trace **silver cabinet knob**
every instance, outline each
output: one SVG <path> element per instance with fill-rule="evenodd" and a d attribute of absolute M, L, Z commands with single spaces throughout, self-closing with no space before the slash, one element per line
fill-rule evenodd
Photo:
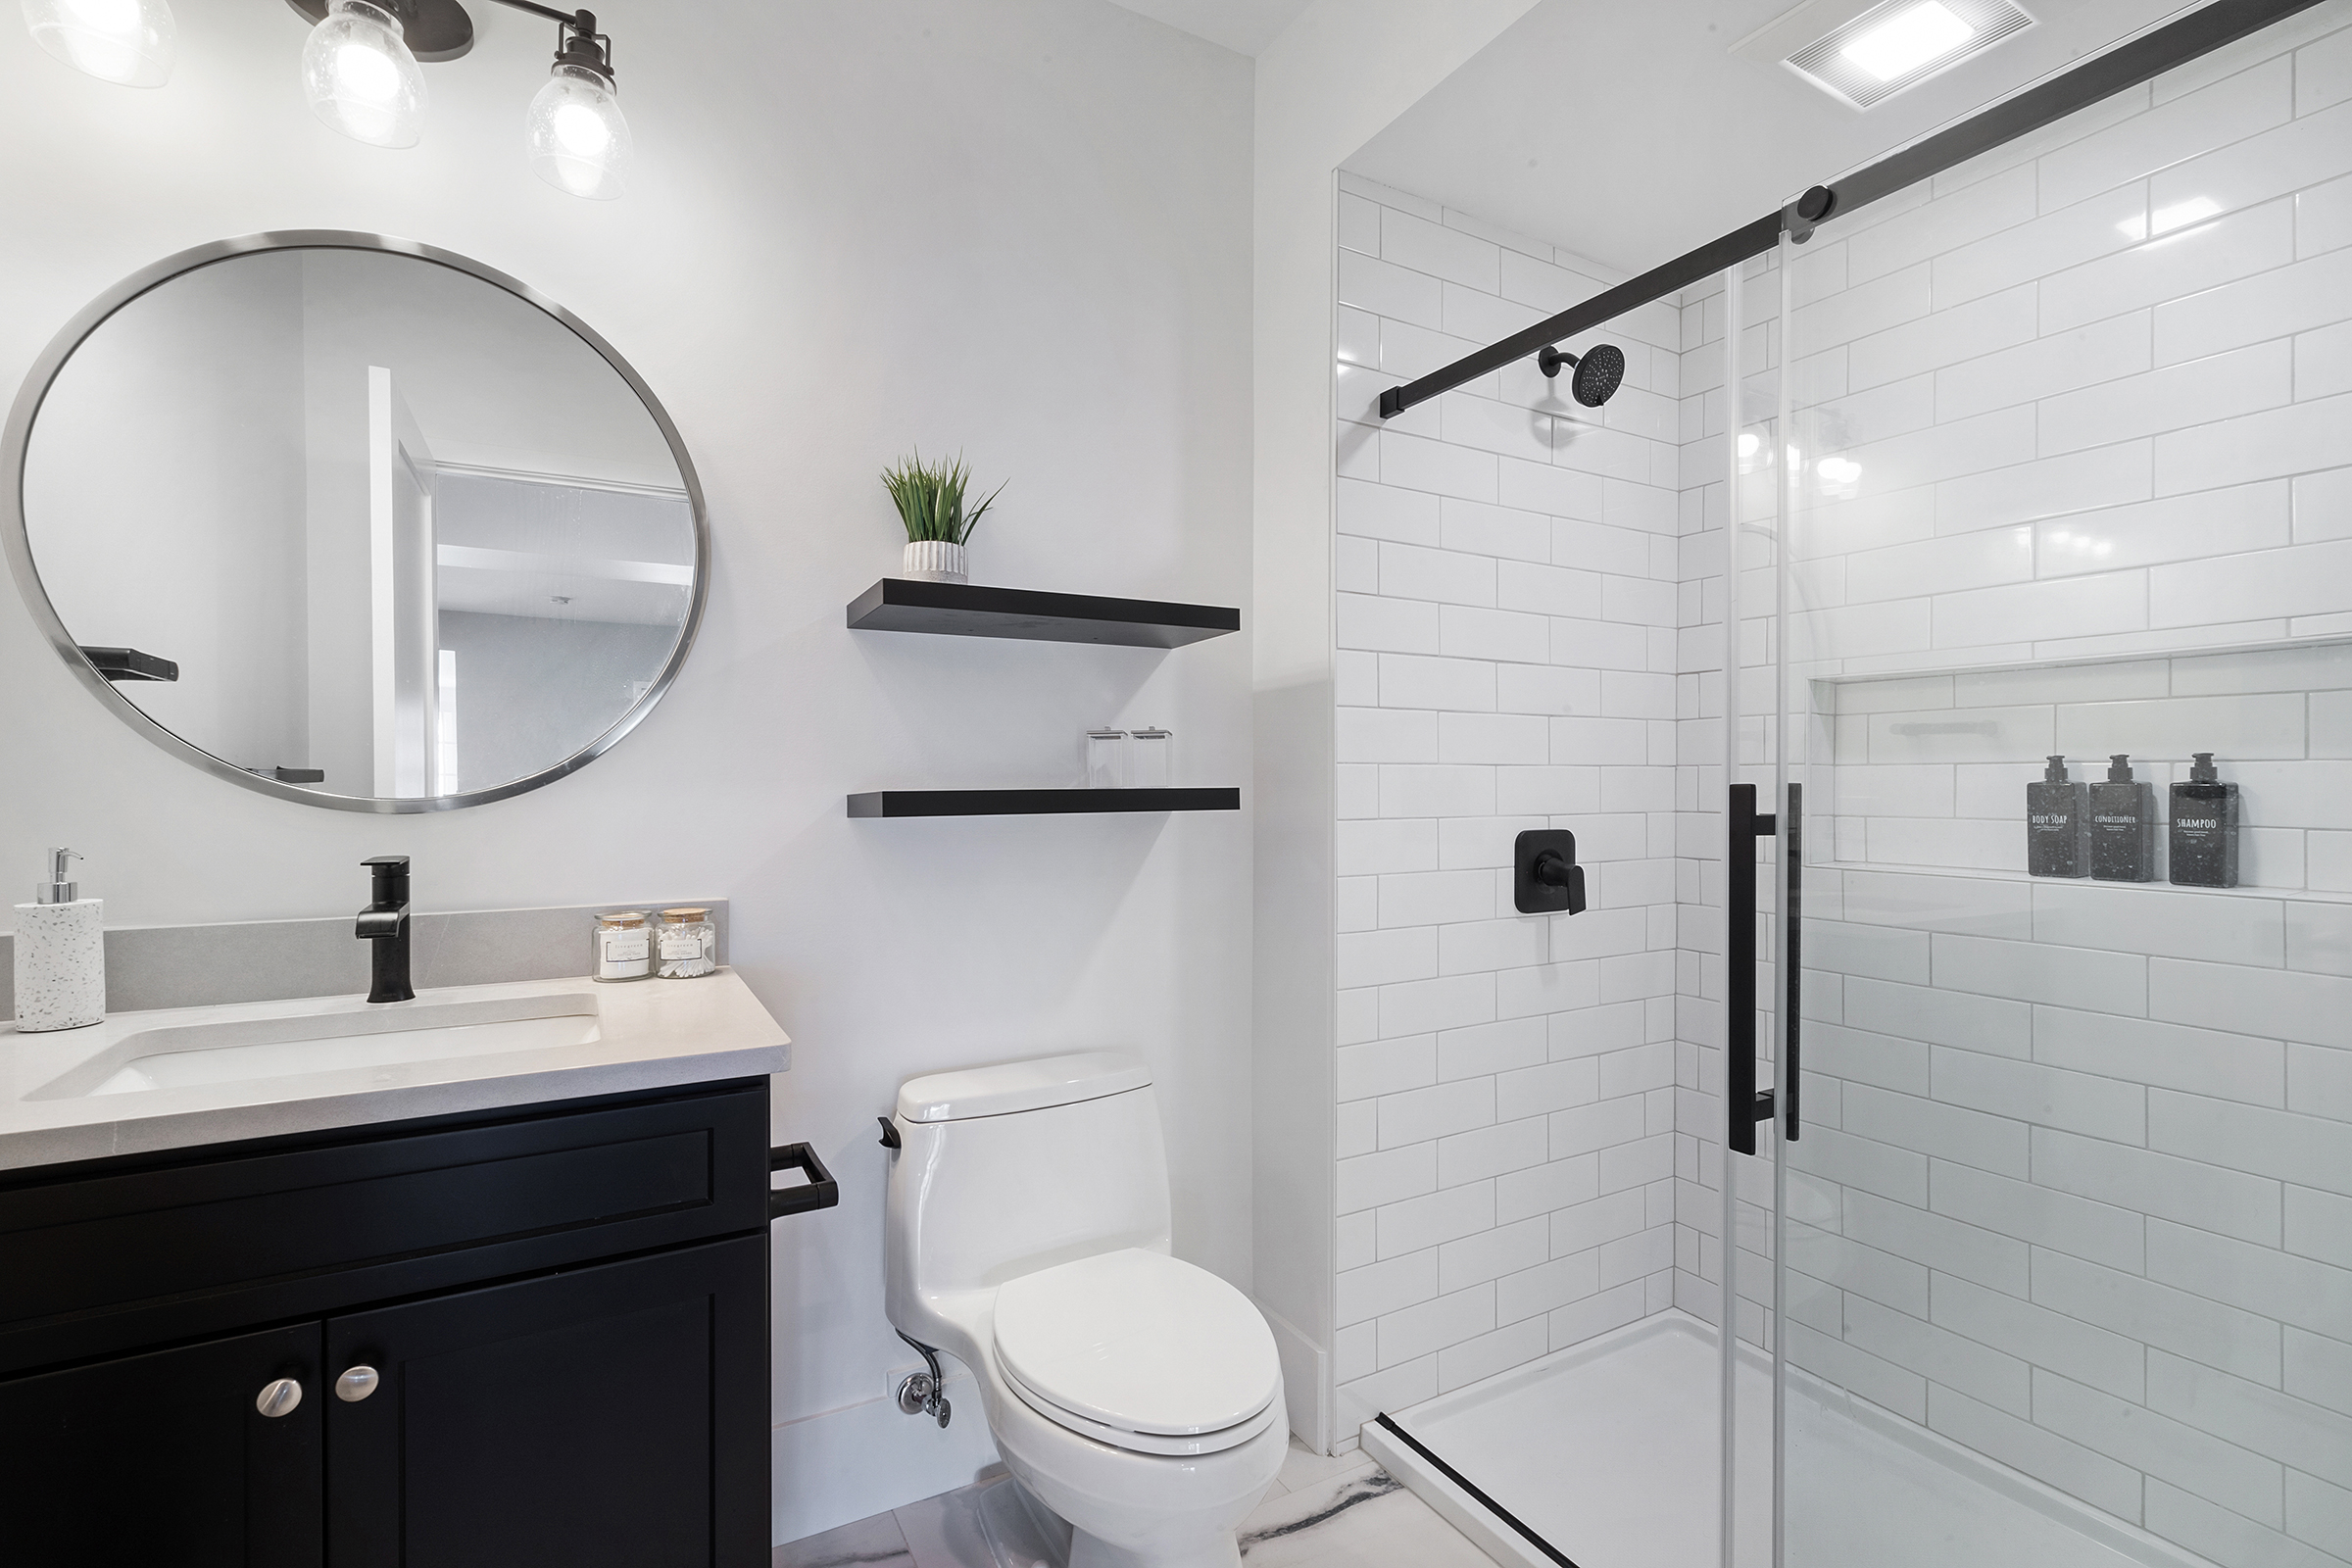
<path fill-rule="evenodd" d="M 282 1377 L 266 1385 L 257 1396 L 255 1402 L 258 1413 L 267 1418 L 282 1417 L 292 1411 L 302 1402 L 303 1389 L 297 1380 Z"/>
<path fill-rule="evenodd" d="M 339 1376 L 334 1386 L 335 1396 L 346 1402 L 356 1402 L 368 1398 L 380 1385 L 380 1373 L 370 1365 L 353 1365 Z"/>

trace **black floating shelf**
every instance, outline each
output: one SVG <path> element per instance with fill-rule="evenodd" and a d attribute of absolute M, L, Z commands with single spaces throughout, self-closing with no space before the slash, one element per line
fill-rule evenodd
<path fill-rule="evenodd" d="M 1159 648 L 1173 648 L 1240 630 L 1240 611 L 1236 609 L 884 577 L 847 607 L 847 625 L 858 629 Z"/>
<path fill-rule="evenodd" d="M 1240 804 L 1239 788 L 1104 789 L 1101 788 L 1054 788 L 1046 789 L 899 790 L 852 794 L 848 799 L 848 815 L 859 818 L 1205 810 L 1238 810 Z"/>

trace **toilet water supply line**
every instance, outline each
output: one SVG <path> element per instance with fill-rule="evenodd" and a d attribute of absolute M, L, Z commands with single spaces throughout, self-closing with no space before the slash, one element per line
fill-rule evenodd
<path fill-rule="evenodd" d="M 899 1384 L 896 1396 L 899 1408 L 906 1415 L 931 1415 L 943 1430 L 950 1425 L 953 1405 L 945 1396 L 945 1376 L 935 1348 L 919 1343 L 893 1326 L 899 1337 L 922 1355 L 928 1371 L 911 1373 Z M 883 1115 L 876 1118 L 880 1126 L 879 1146 L 894 1152 L 902 1148 L 902 1139 L 891 1116 Z"/>

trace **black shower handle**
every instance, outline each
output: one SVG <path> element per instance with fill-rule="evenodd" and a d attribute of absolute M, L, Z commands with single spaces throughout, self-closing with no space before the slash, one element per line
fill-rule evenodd
<path fill-rule="evenodd" d="M 1774 1116 L 1773 1093 L 1756 1089 L 1755 970 L 1756 839 L 1774 835 L 1778 825 L 1772 813 L 1758 814 L 1756 786 L 1737 783 L 1728 788 L 1727 826 L 1727 908 L 1726 1102 L 1729 1145 L 1734 1152 L 1752 1155 L 1756 1151 L 1754 1123 Z"/>

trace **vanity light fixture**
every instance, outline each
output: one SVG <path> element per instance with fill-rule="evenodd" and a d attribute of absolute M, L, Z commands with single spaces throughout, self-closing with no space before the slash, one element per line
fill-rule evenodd
<path fill-rule="evenodd" d="M 288 0 L 294 10 L 317 23 L 302 53 L 305 96 L 319 119 L 342 133 L 374 146 L 415 146 L 427 94 L 418 63 L 456 60 L 473 45 L 473 24 L 460 0 Z M 525 116 L 525 145 L 532 169 L 545 182 L 570 194 L 595 199 L 615 199 L 622 191 L 621 170 L 633 149 L 629 129 L 617 102 L 610 37 L 599 32 L 593 12 L 563 12 L 526 0 L 496 1 L 558 24 L 558 44 L 549 80 L 532 99 Z M 27 4 L 81 5 L 162 4 L 162 0 L 27 0 Z"/>
<path fill-rule="evenodd" d="M 175 51 L 175 22 L 166 0 L 22 0 L 27 30 L 46 52 L 77 70 L 104 80 L 135 87 L 161 87 L 170 76 Z"/>

